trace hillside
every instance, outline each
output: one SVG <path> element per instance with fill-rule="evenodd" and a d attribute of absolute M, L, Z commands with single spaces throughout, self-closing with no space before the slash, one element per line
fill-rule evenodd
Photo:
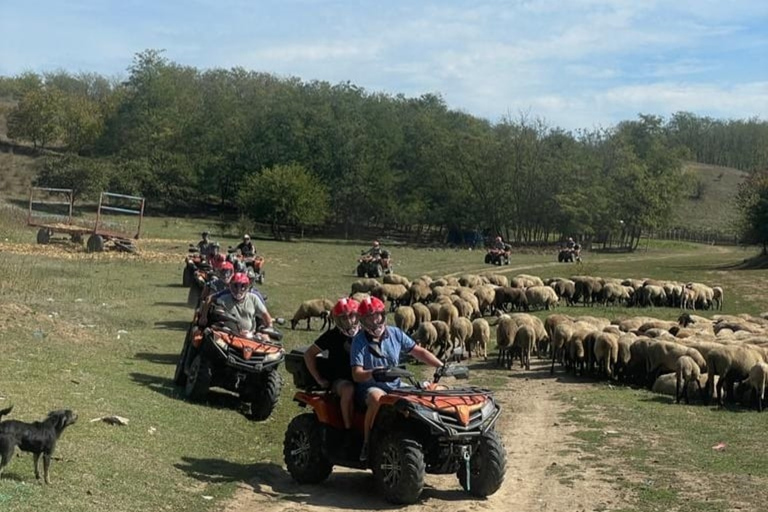
<path fill-rule="evenodd" d="M 736 169 L 691 162 L 686 165 L 686 171 L 692 174 L 701 180 L 701 194 L 699 198 L 687 197 L 675 211 L 675 218 L 671 221 L 672 226 L 684 227 L 694 230 L 719 231 L 725 233 L 734 233 L 738 212 L 734 200 L 739 184 L 743 182 L 748 173 Z"/>

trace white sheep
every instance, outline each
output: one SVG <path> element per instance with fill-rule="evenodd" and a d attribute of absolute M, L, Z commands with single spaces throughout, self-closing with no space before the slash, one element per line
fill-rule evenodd
<path fill-rule="evenodd" d="M 323 322 L 321 330 L 327 327 L 330 328 L 331 322 L 328 316 L 334 305 L 333 302 L 327 299 L 313 299 L 302 302 L 291 320 L 291 328 L 295 329 L 299 321 L 306 320 L 307 324 L 307 330 L 311 330 L 310 324 L 311 318 L 321 318 Z"/>
<path fill-rule="evenodd" d="M 487 361 L 487 349 L 490 339 L 490 327 L 487 321 L 481 317 L 472 321 L 472 333 L 467 348 L 468 357 L 472 358 L 472 352 L 477 348 L 478 353 Z"/>
<path fill-rule="evenodd" d="M 691 383 L 695 380 L 701 397 L 703 393 L 700 381 L 701 369 L 694 359 L 687 355 L 679 357 L 676 363 L 676 383 L 675 400 L 679 405 L 681 396 L 685 399 L 685 403 L 689 404 L 688 390 Z"/>
<path fill-rule="evenodd" d="M 766 390 L 768 387 L 768 365 L 764 362 L 757 362 L 750 370 L 747 382 L 753 390 L 757 403 L 758 412 L 762 412 L 763 408 L 763 400 L 768 399 L 766 396 Z"/>
<path fill-rule="evenodd" d="M 408 334 L 410 334 L 415 330 L 416 320 L 415 313 L 412 307 L 408 306 L 400 306 L 395 310 L 394 317 L 396 326 Z"/>

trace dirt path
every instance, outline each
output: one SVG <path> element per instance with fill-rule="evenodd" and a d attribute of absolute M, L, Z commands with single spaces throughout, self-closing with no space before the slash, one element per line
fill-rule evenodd
<path fill-rule="evenodd" d="M 476 500 L 462 492 L 455 476 L 428 476 L 422 502 L 408 507 L 392 507 L 377 495 L 370 472 L 336 469 L 328 481 L 318 486 L 300 486 L 294 483 L 284 469 L 274 465 L 260 468 L 258 475 L 238 490 L 234 498 L 223 507 L 223 512 L 243 512 L 255 510 L 267 512 L 324 512 L 346 510 L 381 510 L 396 508 L 417 512 L 445 511 L 447 506 L 451 512 L 488 511 L 590 511 L 616 508 L 619 502 L 618 494 L 597 470 L 581 459 L 582 455 L 570 434 L 575 428 L 565 424 L 560 414 L 568 407 L 554 396 L 583 385 L 550 379 L 544 362 L 534 361 L 530 373 L 514 368 L 504 389 L 497 390 L 497 397 L 505 408 L 497 428 L 502 432 L 508 456 L 506 479 L 500 491 L 486 500 Z"/>

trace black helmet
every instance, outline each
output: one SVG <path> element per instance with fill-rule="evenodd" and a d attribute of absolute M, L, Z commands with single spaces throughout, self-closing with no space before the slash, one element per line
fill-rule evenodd
<path fill-rule="evenodd" d="M 209 236 L 209 232 L 207 231 L 203 231 L 201 235 L 203 237 L 207 237 Z"/>

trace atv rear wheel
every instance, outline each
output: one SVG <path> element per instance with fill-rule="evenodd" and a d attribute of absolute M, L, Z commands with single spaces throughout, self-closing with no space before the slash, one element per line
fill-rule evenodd
<path fill-rule="evenodd" d="M 333 466 L 322 453 L 322 435 L 321 426 L 314 413 L 306 413 L 293 418 L 289 424 L 285 433 L 283 454 L 287 469 L 295 481 L 302 484 L 316 484 L 326 480 L 331 473 Z"/>
<path fill-rule="evenodd" d="M 189 287 L 193 284 L 194 276 L 194 269 L 189 266 L 185 266 L 183 273 L 182 280 L 182 285 L 185 287 Z"/>
<path fill-rule="evenodd" d="M 200 354 L 199 354 L 191 362 L 185 388 L 185 396 L 191 400 L 197 402 L 204 400 L 207 396 L 209 390 L 211 379 L 211 371 L 209 361 Z"/>
<path fill-rule="evenodd" d="M 496 492 L 503 482 L 506 468 L 506 454 L 499 434 L 495 431 L 489 431 L 481 437 L 478 445 L 470 460 L 470 478 L 467 482 L 467 471 L 462 461 L 456 474 L 463 489 L 475 497 L 486 497 Z"/>
<path fill-rule="evenodd" d="M 414 440 L 402 437 L 402 434 L 393 433 L 385 436 L 375 444 L 375 450 L 372 469 L 377 486 L 386 500 L 398 504 L 411 504 L 417 501 L 423 489 L 426 469 L 422 448 L 420 444 Z"/>
<path fill-rule="evenodd" d="M 366 275 L 365 269 L 364 268 L 362 264 L 361 264 L 357 266 L 356 272 L 358 277 L 360 278 L 364 278 Z"/>
<path fill-rule="evenodd" d="M 374 269 L 372 277 L 377 278 L 382 277 L 383 275 L 383 269 L 381 265 L 377 264 Z"/>
<path fill-rule="evenodd" d="M 282 385 L 282 376 L 276 369 L 265 373 L 267 374 L 262 376 L 257 386 L 253 391 L 252 395 L 248 397 L 251 401 L 250 419 L 257 421 L 262 421 L 267 419 L 271 414 L 278 402 Z"/>

